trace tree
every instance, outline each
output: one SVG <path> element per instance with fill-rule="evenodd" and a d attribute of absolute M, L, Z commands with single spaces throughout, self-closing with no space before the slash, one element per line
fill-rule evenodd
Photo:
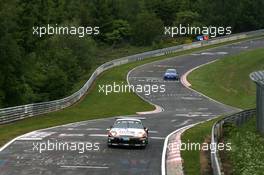
<path fill-rule="evenodd" d="M 109 32 L 111 30 L 111 26 L 113 18 L 112 19 L 111 8 L 109 4 L 111 2 L 107 0 L 92 0 L 90 3 L 91 14 L 92 24 L 94 26 L 98 26 L 100 29 L 100 35 L 98 35 L 94 38 L 100 39 L 101 41 L 105 41 L 105 33 Z"/>
<path fill-rule="evenodd" d="M 30 89 L 25 82 L 24 75 L 25 69 L 25 65 L 22 59 L 23 49 L 18 45 L 20 39 L 16 38 L 20 36 L 18 29 L 19 28 L 17 23 L 18 19 L 18 13 L 20 9 L 16 8 L 17 4 L 16 1 L 11 0 L 9 3 L 3 2 L 0 7 L 0 57 L 0 104 L 4 107 L 22 104 L 27 101 L 27 95 L 31 92 Z"/>
<path fill-rule="evenodd" d="M 114 20 L 112 26 L 112 31 L 105 34 L 106 38 L 106 41 L 114 46 L 115 45 L 119 42 L 121 42 L 127 40 L 128 40 L 131 35 L 131 30 L 130 26 L 128 22 L 124 20 Z"/>
<path fill-rule="evenodd" d="M 1 94 L 2 103 L 5 107 L 7 106 L 11 106 L 18 105 L 27 101 L 27 96 L 26 96 L 28 89 L 25 83 L 23 75 L 25 70 L 24 71 L 24 66 L 23 62 L 21 58 L 21 54 L 20 49 L 15 40 L 10 34 L 4 34 L 4 36 L 0 37 L 0 81 L 0 85 L 2 93 Z"/>
<path fill-rule="evenodd" d="M 146 0 L 146 5 L 149 10 L 150 11 L 156 14 L 163 22 L 165 26 L 171 26 L 175 20 L 176 16 L 176 13 L 180 10 L 179 7 L 179 0 L 162 0 L 164 1 L 158 0 L 148 0 L 147 2 Z"/>
<path fill-rule="evenodd" d="M 200 16 L 197 12 L 193 12 L 188 10 L 189 11 L 182 11 L 177 13 L 176 16 L 177 16 L 175 21 L 174 25 L 178 25 L 180 24 L 184 26 L 189 26 L 187 25 L 194 26 L 201 26 L 201 24 L 199 20 Z"/>
<path fill-rule="evenodd" d="M 135 43 L 139 45 L 145 45 L 152 44 L 152 42 L 158 39 L 162 36 L 163 32 L 163 24 L 162 22 L 155 14 L 151 13 L 143 12 L 145 13 L 141 13 L 137 16 L 136 21 L 133 26 L 133 38 Z"/>

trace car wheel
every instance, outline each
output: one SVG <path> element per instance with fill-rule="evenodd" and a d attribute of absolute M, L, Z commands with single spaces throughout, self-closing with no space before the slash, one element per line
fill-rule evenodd
<path fill-rule="evenodd" d="M 141 146 L 142 149 L 145 149 L 147 146 L 147 144 L 143 145 L 145 146 Z"/>

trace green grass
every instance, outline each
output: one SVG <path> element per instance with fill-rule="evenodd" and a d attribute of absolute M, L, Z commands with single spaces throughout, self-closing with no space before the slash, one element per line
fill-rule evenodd
<path fill-rule="evenodd" d="M 80 78 L 79 82 L 75 83 L 73 88 L 74 89 L 70 92 L 73 93 L 80 89 L 85 83 L 89 78 L 95 69 L 99 66 L 106 62 L 119 58 L 134 54 L 141 53 L 155 49 L 160 49 L 158 48 L 153 48 L 153 46 L 133 46 L 128 44 L 126 45 L 122 45 L 122 47 L 118 48 L 109 48 L 109 46 L 100 46 L 99 50 L 103 50 L 103 52 L 100 52 L 97 56 L 97 58 L 95 62 L 90 71 L 85 74 Z M 181 39 L 170 41 L 172 42 L 167 43 L 163 43 L 163 47 L 169 47 L 177 45 L 182 44 L 188 43 L 189 40 L 185 38 L 179 38 Z M 207 49 L 215 47 L 242 41 L 246 40 L 248 39 L 240 39 L 236 41 L 227 41 L 227 42 L 209 46 L 203 48 Z M 169 56 L 174 56 L 178 55 L 177 53 L 176 54 L 172 54 Z M 200 49 L 194 49 L 194 51 L 198 50 Z M 251 37 L 254 38 L 259 38 L 257 37 Z"/>
<path fill-rule="evenodd" d="M 188 78 L 192 85 L 192 88 L 216 100 L 229 105 L 244 109 L 249 108 L 255 107 L 255 84 L 250 80 L 249 75 L 251 72 L 264 69 L 264 47 L 259 49 L 250 51 L 239 54 L 234 56 L 230 56 L 196 70 L 189 75 Z"/>
<path fill-rule="evenodd" d="M 89 91 L 87 96 L 80 102 L 66 109 L 56 112 L 51 113 L 44 115 L 30 118 L 12 123 L 3 125 L 0 125 L 0 146 L 4 144 L 8 141 L 17 136 L 34 130 L 55 126 L 73 122 L 88 120 L 98 118 L 102 118 L 120 115 L 125 115 L 134 114 L 140 111 L 146 111 L 154 109 L 154 107 L 145 102 L 140 98 L 134 94 L 131 93 L 113 94 L 106 96 L 98 92 L 98 84 L 103 84 L 117 82 L 126 82 L 126 76 L 129 70 L 140 65 L 159 60 L 165 59 L 171 57 L 190 53 L 196 51 L 198 51 L 215 47 L 230 43 L 242 41 L 241 39 L 236 41 L 230 42 L 213 45 L 195 49 L 174 53 L 169 55 L 151 58 L 145 60 L 127 64 L 112 69 L 107 71 L 100 76 L 93 85 L 93 86 Z"/>
<path fill-rule="evenodd" d="M 100 46 L 99 50 L 103 50 L 103 52 L 98 52 L 98 55 L 96 55 L 96 60 L 93 65 L 90 71 L 85 74 L 81 77 L 80 81 L 75 84 L 71 93 L 78 91 L 89 78 L 95 69 L 104 63 L 118 58 L 124 57 L 128 55 L 131 55 L 143 52 L 150 51 L 152 48 L 149 46 L 140 46 L 142 47 L 137 46 L 133 46 L 126 44 L 128 45 L 122 45 L 122 47 L 118 48 L 110 48 L 106 46 Z"/>
<path fill-rule="evenodd" d="M 215 121 L 220 119 L 218 118 L 216 119 L 210 120 L 210 121 L 199 124 L 196 126 L 184 132 L 181 137 L 182 143 L 200 143 L 200 144 L 204 143 L 206 137 L 210 137 L 211 133 L 211 129 Z M 184 150 L 186 151 L 181 151 L 181 155 L 183 159 L 184 163 L 183 165 L 185 174 L 192 175 L 194 175 L 201 174 L 197 172 L 201 172 L 200 155 L 200 151 L 198 150 Z"/>
<path fill-rule="evenodd" d="M 0 126 L 0 144 L 3 145 L 7 141 L 16 136 L 33 130 L 59 125 L 67 123 L 74 122 L 91 119 L 108 117 L 110 116 L 125 115 L 134 114 L 138 111 L 146 111 L 155 109 L 153 106 L 145 102 L 137 96 L 132 93 L 124 93 L 120 94 L 114 93 L 107 95 L 107 96 L 102 93 L 99 93 L 98 86 L 100 84 L 111 84 L 114 82 L 118 83 L 125 82 L 126 84 L 126 75 L 129 70 L 136 66 L 144 63 L 144 61 L 140 62 L 137 62 L 114 68 L 103 73 L 96 81 L 86 97 L 81 102 L 63 110 L 51 113 L 38 117 L 34 117 L 8 124 Z"/>
<path fill-rule="evenodd" d="M 256 122 L 255 117 L 241 127 L 235 127 L 235 126 L 228 130 L 227 136 L 225 138 L 226 142 L 230 142 L 232 146 L 232 150 L 229 152 L 227 152 L 227 155 L 232 164 L 232 174 L 237 175 L 243 175 L 254 174 L 258 175 L 263 174 L 264 170 L 264 160 L 263 162 L 264 154 L 264 139 L 261 135 L 256 132 Z"/>
<path fill-rule="evenodd" d="M 262 48 L 238 54 L 234 56 L 230 56 L 218 61 L 200 68 L 191 73 L 188 78 L 194 89 L 201 92 L 206 95 L 223 103 L 240 108 L 246 109 L 255 107 L 255 99 L 256 95 L 255 93 L 256 85 L 250 80 L 249 75 L 251 72 L 264 69 L 264 49 Z M 235 161 L 234 168 L 236 174 L 260 174 L 253 170 L 257 168 L 263 172 L 263 161 L 260 157 L 263 159 L 263 139 L 255 132 L 256 128 L 255 122 L 251 121 L 240 129 L 236 128 L 230 133 L 230 137 L 228 137 L 228 141 L 232 143 L 232 147 L 234 150 L 227 153 L 233 163 Z M 211 129 L 214 121 L 210 121 L 192 128 L 186 131 L 182 136 L 182 140 L 192 142 L 194 143 L 199 142 L 199 143 L 203 142 L 206 137 L 211 134 Z M 200 161 L 200 155 L 199 151 L 185 151 L 181 153 L 184 160 L 184 169 L 187 175 L 195 175 L 199 172 L 201 172 Z M 245 167 L 249 164 L 249 168 Z M 262 161 L 262 165 L 260 167 L 261 161 Z"/>
<path fill-rule="evenodd" d="M 130 55 L 141 53 L 155 49 L 158 49 L 166 47 L 171 47 L 177 45 L 184 44 L 192 42 L 189 38 L 183 37 L 178 39 L 174 39 L 170 41 L 162 42 L 162 44 L 158 44 L 158 46 L 152 45 L 154 46 L 135 46 L 128 44 L 122 44 L 118 47 L 114 48 L 110 47 L 107 45 L 100 45 L 98 49 L 99 50 L 103 50 L 102 52 L 98 52 L 96 56 L 96 60 L 94 62 L 90 71 L 83 75 L 77 83 L 75 83 L 71 92 L 72 93 L 73 93 L 81 88 L 83 84 L 87 81 L 95 69 L 104 63 L 112 60 Z"/>

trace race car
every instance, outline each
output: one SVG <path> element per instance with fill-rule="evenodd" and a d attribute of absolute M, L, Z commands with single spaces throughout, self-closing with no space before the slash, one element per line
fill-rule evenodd
<path fill-rule="evenodd" d="M 164 74 L 163 79 L 166 80 L 170 80 L 168 79 L 175 80 L 179 80 L 179 78 L 180 78 L 178 73 L 176 69 L 167 69 L 165 73 Z"/>
<path fill-rule="evenodd" d="M 120 145 L 121 146 L 131 146 L 142 147 L 146 147 L 148 143 L 148 128 L 144 127 L 140 119 L 128 118 L 120 118 L 115 121 L 114 125 L 107 129 L 108 131 L 108 146 L 116 146 Z"/>

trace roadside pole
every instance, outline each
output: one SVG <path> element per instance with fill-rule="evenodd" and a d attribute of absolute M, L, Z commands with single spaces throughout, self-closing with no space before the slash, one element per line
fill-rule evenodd
<path fill-rule="evenodd" d="M 260 133 L 260 134 L 264 135 L 264 71 L 258 71 L 250 74 L 250 76 L 251 80 L 255 82 L 257 87 L 256 88 L 256 103 L 257 117 L 256 115 L 257 121 L 257 129 Z"/>

